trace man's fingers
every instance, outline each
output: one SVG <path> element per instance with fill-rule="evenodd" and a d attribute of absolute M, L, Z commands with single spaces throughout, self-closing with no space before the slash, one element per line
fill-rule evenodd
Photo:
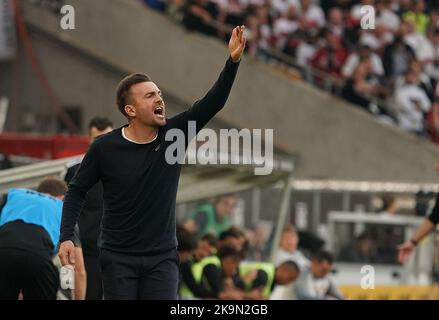
<path fill-rule="evenodd" d="M 60 252 L 58 256 L 59 256 L 61 263 L 63 266 L 66 265 L 70 264 L 69 263 L 68 258 L 66 254 L 62 252 Z"/>
<path fill-rule="evenodd" d="M 236 27 L 233 29 L 232 36 L 233 37 L 237 37 L 238 35 L 238 27 Z"/>
<path fill-rule="evenodd" d="M 70 250 L 69 251 L 69 263 L 73 265 L 75 264 L 75 252 L 74 248 Z"/>

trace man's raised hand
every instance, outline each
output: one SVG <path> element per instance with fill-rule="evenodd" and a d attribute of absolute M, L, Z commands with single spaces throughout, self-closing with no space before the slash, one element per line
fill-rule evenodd
<path fill-rule="evenodd" d="M 228 47 L 232 61 L 236 63 L 236 62 L 241 61 L 240 60 L 245 48 L 246 40 L 244 34 L 245 27 L 243 26 L 238 26 L 240 27 L 235 27 L 232 32 Z"/>

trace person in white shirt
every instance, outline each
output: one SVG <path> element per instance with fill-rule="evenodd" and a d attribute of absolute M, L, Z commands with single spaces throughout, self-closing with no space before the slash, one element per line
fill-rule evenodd
<path fill-rule="evenodd" d="M 400 127 L 405 130 L 417 133 L 421 135 L 425 133 L 424 118 L 424 113 L 427 113 L 431 107 L 431 103 L 425 91 L 418 86 L 419 80 L 418 74 L 413 70 L 409 70 L 405 77 L 405 83 L 397 88 L 394 95 L 395 106 L 395 111 Z"/>
<path fill-rule="evenodd" d="M 287 226 L 283 231 L 281 236 L 279 249 L 276 253 L 274 260 L 274 264 L 277 266 L 281 264 L 286 261 L 291 260 L 297 264 L 301 270 L 303 270 L 310 266 L 310 262 L 298 248 L 299 238 L 296 229 L 292 226 Z"/>
<path fill-rule="evenodd" d="M 337 289 L 333 282 L 328 275 L 332 271 L 333 263 L 333 257 L 329 252 L 323 251 L 319 251 L 314 254 L 311 260 L 311 266 L 303 272 L 301 271 L 299 278 L 296 281 L 293 286 L 296 297 L 300 300 L 343 300 L 344 298 L 342 294 Z"/>
<path fill-rule="evenodd" d="M 371 50 L 370 44 L 365 42 L 361 43 L 358 52 L 354 52 L 349 55 L 342 69 L 342 75 L 347 79 L 351 78 L 360 62 L 360 60 L 365 60 L 363 59 L 369 58 L 372 66 L 372 73 L 377 76 L 381 76 L 384 74 L 384 70 L 381 58 Z"/>
<path fill-rule="evenodd" d="M 313 27 L 322 28 L 325 24 L 326 22 L 324 13 L 322 9 L 311 1 L 312 0 L 301 0 L 302 15 L 306 20 L 308 24 L 309 27 Z"/>

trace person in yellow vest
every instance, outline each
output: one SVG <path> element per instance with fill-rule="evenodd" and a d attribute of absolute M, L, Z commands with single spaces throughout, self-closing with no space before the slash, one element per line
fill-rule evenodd
<path fill-rule="evenodd" d="M 300 269 L 294 261 L 288 260 L 281 263 L 277 268 L 273 263 L 265 262 L 248 262 L 242 263 L 239 269 L 240 281 L 236 282 L 236 286 L 242 289 L 245 293 L 245 298 L 248 299 L 260 300 L 269 298 L 273 290 L 276 285 L 287 285 L 295 281 L 298 277 L 300 273 Z"/>
<path fill-rule="evenodd" d="M 199 263 L 205 258 L 214 255 L 216 252 L 216 239 L 214 235 L 208 233 L 198 240 L 195 246 L 195 239 L 192 234 L 183 227 L 182 226 L 180 232 L 176 233 L 181 237 L 177 239 L 179 243 L 180 267 L 179 297 L 183 299 L 193 299 L 197 296 L 205 296 L 209 294 L 198 281 L 195 280 L 193 272 L 193 268 L 197 270 Z M 190 246 L 184 244 L 190 244 Z M 187 249 L 184 252 L 183 249 Z M 210 261 L 209 259 L 204 261 Z"/>
<path fill-rule="evenodd" d="M 190 269 L 191 275 L 188 275 L 188 269 L 182 269 L 183 279 L 188 291 L 192 293 L 194 297 L 205 299 L 225 299 L 229 300 L 236 299 L 244 299 L 243 291 L 233 286 L 233 277 L 238 274 L 238 268 L 242 258 L 241 252 L 231 247 L 223 246 L 218 250 L 218 256 L 212 256 L 206 257 L 199 261 L 192 264 Z"/>
<path fill-rule="evenodd" d="M 190 270 L 193 262 L 193 253 L 196 247 L 196 242 L 192 234 L 181 225 L 178 225 L 176 229 L 176 233 L 178 244 L 177 250 L 178 252 L 180 263 L 179 273 L 178 296 L 179 299 L 193 299 L 194 295 L 190 289 L 189 289 L 183 276 L 184 270 Z"/>
<path fill-rule="evenodd" d="M 426 5 L 424 0 L 412 0 L 412 10 L 407 12 L 403 14 L 403 21 L 414 23 L 416 32 L 423 34 L 426 34 L 427 29 L 430 23 L 429 14 L 425 13 L 425 9 Z"/>
<path fill-rule="evenodd" d="M 237 197 L 231 194 L 220 197 L 213 202 L 215 203 L 207 203 L 201 206 L 189 214 L 184 224 L 185 228 L 195 234 L 197 239 L 207 233 L 212 233 L 217 237 L 224 231 L 230 228 L 230 216 L 237 203 Z"/>

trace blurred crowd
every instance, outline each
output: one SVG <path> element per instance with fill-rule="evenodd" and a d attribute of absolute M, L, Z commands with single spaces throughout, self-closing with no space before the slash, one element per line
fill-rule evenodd
<path fill-rule="evenodd" d="M 317 247 L 308 245 L 299 248 L 299 234 L 293 226 L 289 225 L 284 228 L 280 237 L 279 246 L 274 252 L 273 258 L 269 256 L 273 238 L 272 230 L 258 226 L 252 229 L 244 230 L 231 225 L 230 217 L 237 200 L 235 195 L 226 195 L 200 206 L 184 218 L 177 228 L 178 248 L 180 260 L 180 274 L 179 295 L 181 299 L 225 299 L 229 300 L 252 299 L 344 299 L 329 277 L 334 261 L 332 255 L 321 248 L 323 243 L 319 243 Z"/>
<path fill-rule="evenodd" d="M 148 5 L 166 13 L 177 22 L 183 24 L 188 30 L 200 32 L 227 41 L 233 26 L 245 24 L 248 41 L 247 53 L 268 62 L 279 62 L 279 56 L 293 58 L 294 66 L 302 72 L 304 78 L 319 86 L 339 95 L 348 101 L 376 115 L 378 120 L 395 125 L 438 143 L 439 139 L 439 2 L 432 0 L 363 0 L 359 1 L 345 0 L 196 0 L 144 0 Z M 375 29 L 361 29 L 362 8 L 365 4 L 375 8 Z"/>

